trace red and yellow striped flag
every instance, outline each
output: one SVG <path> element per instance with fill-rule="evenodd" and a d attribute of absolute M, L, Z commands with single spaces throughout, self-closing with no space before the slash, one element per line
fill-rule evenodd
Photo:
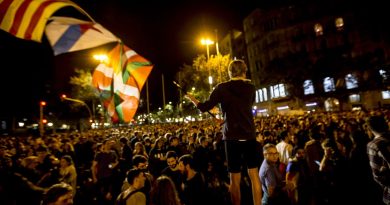
<path fill-rule="evenodd" d="M 73 7 L 89 18 L 93 21 L 91 17 L 81 8 L 76 4 L 71 1 L 65 0 L 0 0 L 0 28 L 5 31 L 10 33 L 15 36 L 22 39 L 35 41 L 40 42 L 47 22 L 49 18 L 53 13 L 62 8 L 69 6 Z"/>

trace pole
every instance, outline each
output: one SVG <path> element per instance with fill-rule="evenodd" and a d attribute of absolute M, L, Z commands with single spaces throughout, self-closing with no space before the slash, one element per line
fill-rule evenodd
<path fill-rule="evenodd" d="M 219 30 L 215 29 L 216 43 L 216 52 L 218 59 L 219 63 L 218 61 L 218 67 L 219 81 L 215 81 L 221 83 L 222 81 L 221 66 L 221 61 L 222 55 L 221 57 L 219 51 L 218 36 L 218 31 Z"/>
<path fill-rule="evenodd" d="M 219 55 L 219 50 L 218 37 L 218 31 L 219 30 L 215 29 L 216 41 L 215 40 L 216 44 L 216 54 Z"/>
<path fill-rule="evenodd" d="M 94 116 L 96 116 L 95 101 L 96 100 L 92 99 L 92 119 L 94 124 L 95 122 L 96 117 Z"/>
<path fill-rule="evenodd" d="M 179 89 L 179 111 L 181 117 L 182 115 L 182 101 L 183 103 L 182 89 Z M 178 74 L 178 78 L 179 78 L 178 80 L 180 84 L 181 82 L 181 73 L 179 70 Z"/>
<path fill-rule="evenodd" d="M 40 114 L 39 126 L 40 136 L 42 137 L 44 135 L 44 131 L 43 116 L 43 106 L 44 106 L 41 102 L 40 105 L 40 112 L 39 116 Z"/>
<path fill-rule="evenodd" d="M 209 90 L 211 94 L 212 88 L 212 84 L 211 80 L 212 80 L 210 68 L 208 65 L 209 64 L 206 64 L 208 70 L 208 74 Z M 206 43 L 207 57 L 207 62 L 209 61 L 209 45 L 210 44 Z"/>
<path fill-rule="evenodd" d="M 207 60 L 209 60 L 209 44 L 207 42 L 206 46 L 207 54 Z"/>
<path fill-rule="evenodd" d="M 162 73 L 162 87 L 163 101 L 163 109 L 165 109 L 165 91 L 164 80 L 164 76 Z"/>
<path fill-rule="evenodd" d="M 148 79 L 146 82 L 146 91 L 147 105 L 147 115 L 149 116 L 150 111 L 149 102 L 149 92 L 148 83 Z"/>
<path fill-rule="evenodd" d="M 63 97 L 64 100 L 66 100 L 82 104 L 83 105 L 87 108 L 90 118 L 90 121 L 93 121 L 94 120 L 93 117 L 91 110 L 87 104 L 83 101 L 78 99 L 69 98 L 67 97 Z"/>

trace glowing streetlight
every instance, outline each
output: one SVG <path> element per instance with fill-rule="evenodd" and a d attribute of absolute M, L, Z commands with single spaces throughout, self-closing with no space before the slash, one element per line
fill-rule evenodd
<path fill-rule="evenodd" d="M 201 39 L 201 43 L 202 45 L 206 45 L 207 57 L 207 62 L 209 59 L 209 45 L 215 44 L 213 43 L 215 42 L 209 39 Z M 210 93 L 212 90 L 212 78 L 210 69 L 208 66 L 208 76 L 210 88 Z"/>
<path fill-rule="evenodd" d="M 43 107 L 46 106 L 46 102 L 45 101 L 41 101 L 39 105 L 40 105 L 40 115 L 39 126 L 40 136 L 43 136 L 44 134 L 44 122 L 45 124 L 44 120 L 46 119 L 43 119 Z"/>
<path fill-rule="evenodd" d="M 84 101 L 77 99 L 67 97 L 65 94 L 62 94 L 61 97 L 62 100 L 73 101 L 71 102 L 79 103 L 86 107 L 88 111 L 90 118 L 89 117 L 89 122 L 93 122 L 94 120 L 94 116 L 93 116 L 90 108 L 89 107 Z"/>
<path fill-rule="evenodd" d="M 99 61 L 100 63 L 104 63 L 108 61 L 108 56 L 104 54 L 97 54 L 93 55 L 93 57 L 94 59 Z"/>
<path fill-rule="evenodd" d="M 207 57 L 207 61 L 209 58 L 209 45 L 215 44 L 213 43 L 215 42 L 209 39 L 201 39 L 201 43 L 202 45 L 206 45 Z"/>

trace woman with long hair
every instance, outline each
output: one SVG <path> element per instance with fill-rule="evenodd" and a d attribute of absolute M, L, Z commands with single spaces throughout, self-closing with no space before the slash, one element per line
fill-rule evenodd
<path fill-rule="evenodd" d="M 163 175 L 159 177 L 158 177 L 154 184 L 153 185 L 151 192 L 151 205 L 181 205 L 177 190 L 174 183 L 168 176 Z"/>
<path fill-rule="evenodd" d="M 60 163 L 59 174 L 60 172 L 60 181 L 68 184 L 72 186 L 73 190 L 73 196 L 75 196 L 76 192 L 77 178 L 77 174 L 72 158 L 70 157 L 72 156 L 66 155 L 61 158 Z"/>

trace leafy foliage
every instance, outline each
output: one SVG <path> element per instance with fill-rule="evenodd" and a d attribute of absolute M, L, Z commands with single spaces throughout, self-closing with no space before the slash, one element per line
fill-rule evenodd
<path fill-rule="evenodd" d="M 207 98 L 209 94 L 210 90 L 209 79 L 209 75 L 213 77 L 213 86 L 224 81 L 228 80 L 227 69 L 229 64 L 231 60 L 229 55 L 213 55 L 208 59 L 203 55 L 198 55 L 193 61 L 192 65 L 188 65 L 186 64 L 181 67 L 180 70 L 176 76 L 176 79 L 188 93 L 190 90 L 196 98 L 203 100 Z"/>
<path fill-rule="evenodd" d="M 96 90 L 92 85 L 92 75 L 90 71 L 88 71 L 81 69 L 76 69 L 75 71 L 77 75 L 70 78 L 70 83 L 72 86 L 72 96 L 75 98 L 85 101 L 89 101 L 94 99 L 98 99 L 98 96 Z"/>

